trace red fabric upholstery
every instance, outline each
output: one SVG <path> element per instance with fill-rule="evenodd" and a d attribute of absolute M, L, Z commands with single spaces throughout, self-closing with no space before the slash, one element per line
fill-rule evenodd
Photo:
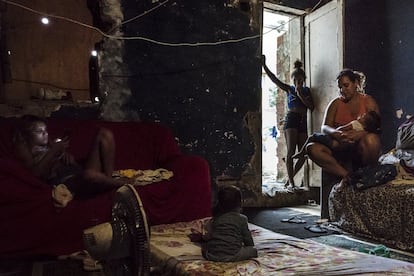
<path fill-rule="evenodd" d="M 84 158 L 89 151 L 95 134 L 99 127 L 105 127 L 113 131 L 116 143 L 115 169 L 152 169 L 163 168 L 173 171 L 174 175 L 170 180 L 144 186 L 136 187 L 145 208 L 148 220 L 151 225 L 193 220 L 211 215 L 211 193 L 209 169 L 207 161 L 198 156 L 182 154 L 170 130 L 156 123 L 129 122 L 77 121 L 69 120 L 49 120 L 48 125 L 50 139 L 61 136 L 66 128 L 72 131 L 69 151 L 77 158 Z M 1 187 L 0 198 L 0 219 L 2 227 L 0 227 L 0 257 L 47 255 L 53 256 L 72 253 L 83 249 L 82 236 L 83 229 L 110 220 L 113 191 L 98 196 L 87 200 L 74 200 L 64 209 L 53 208 L 50 187 L 21 166 L 13 157 L 11 138 L 12 129 L 15 119 L 0 119 L 0 183 Z"/>

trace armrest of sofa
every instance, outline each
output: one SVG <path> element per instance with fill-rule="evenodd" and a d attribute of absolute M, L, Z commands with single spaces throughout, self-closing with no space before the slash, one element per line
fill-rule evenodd
<path fill-rule="evenodd" d="M 198 156 L 180 154 L 170 159 L 163 164 L 159 164 L 159 168 L 163 168 L 172 171 L 174 175 L 170 180 L 163 181 L 145 186 L 135 186 L 140 196 L 150 224 L 153 225 L 170 223 L 188 221 L 201 218 L 206 217 L 211 215 L 211 183 L 209 166 L 206 160 Z"/>
<path fill-rule="evenodd" d="M 31 175 L 12 162 L 0 158 L 0 165 L 4 165 L 0 168 L 0 182 L 2 190 L 0 194 L 0 219 L 3 223 L 0 232 L 0 257 L 6 257 L 10 258 L 32 256 L 55 256 L 72 253 L 83 249 L 82 236 L 83 229 L 109 220 L 111 214 L 112 194 L 109 192 L 87 200 L 73 200 L 64 208 L 55 208 L 52 199 L 52 187 Z"/>

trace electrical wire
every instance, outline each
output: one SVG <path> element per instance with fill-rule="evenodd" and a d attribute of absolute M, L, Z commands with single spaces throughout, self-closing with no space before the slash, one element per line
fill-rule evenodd
<path fill-rule="evenodd" d="M 288 23 L 293 20 L 299 16 L 292 17 L 288 21 L 281 24 L 273 28 L 265 33 L 257 35 L 249 36 L 237 39 L 230 39 L 221 41 L 213 42 L 180 43 L 171 43 L 159 41 L 152 39 L 144 37 L 138 36 L 116 36 L 108 34 L 102 31 L 98 28 L 78 21 L 73 19 L 62 16 L 49 14 L 35 10 L 23 5 L 12 1 L 6 0 L 0 0 L 0 1 L 40 15 L 53 18 L 59 19 L 91 29 L 97 32 L 103 36 L 110 39 L 123 40 L 140 40 L 164 46 L 176 47 L 187 46 L 191 47 L 206 46 L 212 46 L 231 43 L 238 43 L 243 41 L 256 39 L 273 31 Z M 115 28 L 133 21 L 151 12 L 167 3 L 170 0 L 166 0 L 153 8 L 141 14 L 134 17 L 123 22 Z M 323 0 L 320 0 L 311 10 L 313 12 L 322 1 Z M 112 32 L 114 28 L 109 31 Z"/>
<path fill-rule="evenodd" d="M 31 12 L 37 14 L 44 16 L 58 19 L 70 22 L 96 31 L 102 35 L 106 35 L 105 33 L 100 30 L 100 29 L 78 21 L 65 17 L 56 15 L 48 14 L 44 12 L 41 12 L 12 1 L 4 0 L 0 0 L 0 1 L 10 5 L 12 5 Z"/>
<path fill-rule="evenodd" d="M 316 4 L 315 5 L 312 9 L 311 9 L 309 13 L 311 13 L 317 9 L 320 5 L 321 3 L 322 5 L 323 0 L 321 0 Z"/>
<path fill-rule="evenodd" d="M 207 42 L 185 43 L 171 43 L 159 41 L 152 39 L 144 37 L 138 36 L 130 36 L 132 37 L 124 36 L 116 36 L 105 33 L 98 28 L 63 16 L 48 14 L 44 12 L 41 12 L 15 2 L 7 0 L 0 0 L 0 1 L 20 8 L 40 15 L 58 19 L 82 26 L 83 27 L 91 29 L 97 32 L 103 36 L 110 39 L 123 40 L 140 40 L 164 46 L 176 47 L 187 46 L 191 47 L 206 46 L 212 46 L 230 43 L 235 43 L 258 38 L 262 35 L 255 35 L 241 38 L 237 39 L 232 39 L 214 42 Z M 143 14 L 130 19 L 126 23 L 127 23 L 140 17 L 144 15 Z M 168 0 L 161 3 L 155 8 L 157 8 L 165 4 Z M 146 14 L 155 9 L 151 9 L 144 14 Z M 120 24 L 125 24 L 124 22 Z"/>
<path fill-rule="evenodd" d="M 108 31 L 108 33 L 110 33 L 117 28 L 123 25 L 131 22 L 134 21 L 139 18 L 144 16 L 157 9 L 165 4 L 171 0 L 167 0 L 163 2 L 162 2 L 156 6 L 146 11 L 141 14 L 131 18 L 122 22 L 118 25 L 115 26 Z"/>

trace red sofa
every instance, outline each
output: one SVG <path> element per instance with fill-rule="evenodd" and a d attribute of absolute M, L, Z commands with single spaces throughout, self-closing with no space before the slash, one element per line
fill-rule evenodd
<path fill-rule="evenodd" d="M 116 147 L 115 169 L 151 169 L 164 168 L 173 172 L 174 176 L 169 180 L 144 186 L 135 187 L 142 200 L 149 223 L 153 225 L 191 220 L 209 216 L 211 207 L 211 192 L 209 168 L 207 161 L 199 156 L 182 154 L 170 130 L 156 123 L 142 122 L 106 122 L 94 120 L 77 121 L 76 120 L 48 120 L 49 138 L 60 137 L 66 128 L 72 131 L 69 150 L 76 158 L 84 158 L 88 152 L 97 129 L 102 126 L 110 129 L 114 132 Z M 16 118 L 1 118 L 0 123 L 0 183 L 1 187 L 0 198 L 0 257 L 45 256 L 55 256 L 72 253 L 83 249 L 82 236 L 83 229 L 110 220 L 113 191 L 108 192 L 87 200 L 72 200 L 67 207 L 61 209 L 53 207 L 50 186 L 34 176 L 20 165 L 14 158 L 11 137 Z"/>

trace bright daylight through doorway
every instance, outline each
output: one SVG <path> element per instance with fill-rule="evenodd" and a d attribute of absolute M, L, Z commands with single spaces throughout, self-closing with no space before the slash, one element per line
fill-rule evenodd
<path fill-rule="evenodd" d="M 277 148 L 281 141 L 284 146 L 284 139 L 283 130 L 278 123 L 282 118 L 278 118 L 276 107 L 277 97 L 277 91 L 279 91 L 276 86 L 267 76 L 262 69 L 262 193 L 272 196 L 277 192 L 284 189 L 284 184 L 286 177 L 286 170 L 282 160 L 283 156 L 277 156 Z M 277 73 L 277 60 L 278 38 L 284 35 L 287 37 L 286 33 L 289 29 L 289 17 L 271 12 L 265 10 L 263 14 L 263 29 L 262 52 L 266 57 L 266 63 L 272 72 Z"/>

